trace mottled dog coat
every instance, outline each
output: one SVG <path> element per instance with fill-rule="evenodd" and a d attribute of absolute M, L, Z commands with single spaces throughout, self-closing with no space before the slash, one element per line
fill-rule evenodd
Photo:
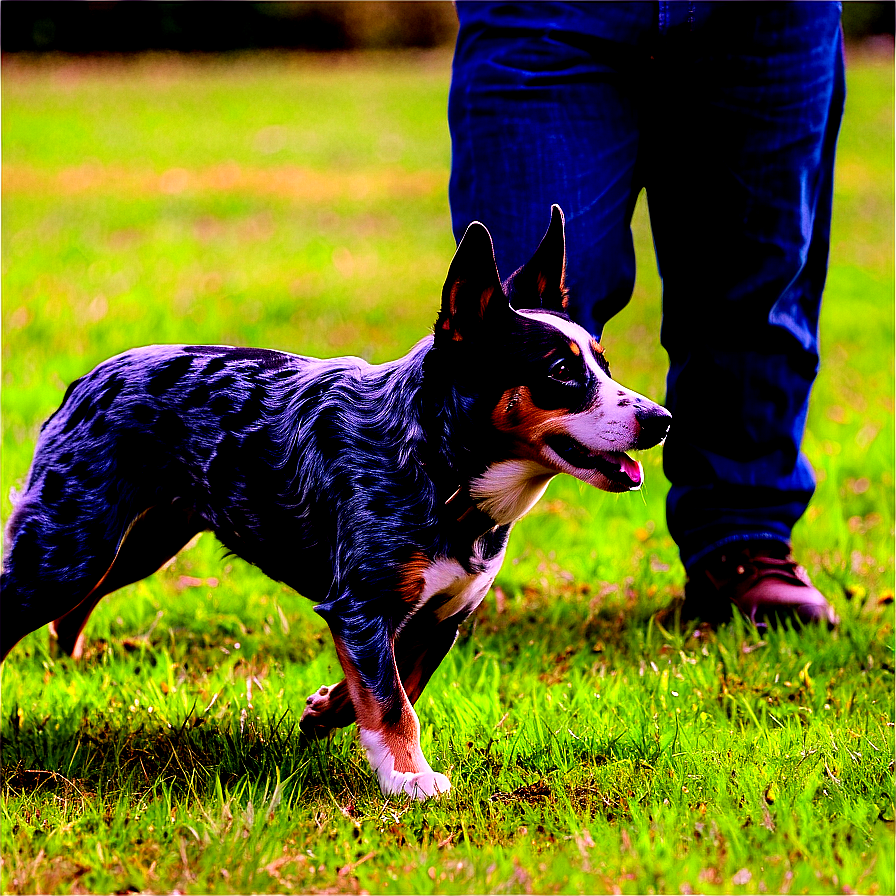
<path fill-rule="evenodd" d="M 153 573 L 200 531 L 211 530 L 229 550 L 316 602 L 331 630 L 345 679 L 310 696 L 301 722 L 304 731 L 319 735 L 357 720 L 364 749 L 384 791 L 423 798 L 448 791 L 448 778 L 431 770 L 420 749 L 419 724 L 412 706 L 456 638 L 458 626 L 481 602 L 501 565 L 511 525 L 532 506 L 553 476 L 564 471 L 609 491 L 639 488 L 642 469 L 623 452 L 658 444 L 669 430 L 668 412 L 611 380 L 601 347 L 563 313 L 565 255 L 562 214 L 555 206 L 547 234 L 530 262 L 501 285 L 487 229 L 472 223 L 451 264 L 434 333 L 397 361 L 373 367 L 355 358 L 319 360 L 265 350 L 196 345 L 146 347 L 114 357 L 74 383 L 41 432 L 28 482 L 9 523 L 2 583 L 0 630 L 3 657 L 23 635 L 50 622 L 61 650 L 79 656 L 87 618 L 102 596 Z"/>

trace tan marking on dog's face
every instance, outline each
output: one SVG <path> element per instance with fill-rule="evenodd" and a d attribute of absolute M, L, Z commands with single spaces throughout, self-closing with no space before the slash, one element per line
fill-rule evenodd
<path fill-rule="evenodd" d="M 590 342 L 590 346 L 593 352 L 597 355 L 601 355 L 604 353 L 604 349 L 602 345 L 593 337 Z"/>
<path fill-rule="evenodd" d="M 570 349 L 574 355 L 578 356 L 581 355 L 581 350 L 577 342 L 570 340 L 569 345 Z"/>
<path fill-rule="evenodd" d="M 518 386 L 510 389 L 503 393 L 492 414 L 492 421 L 496 429 L 510 437 L 514 445 L 514 455 L 520 458 L 537 460 L 541 458 L 544 438 L 549 432 L 562 432 L 562 421 L 568 412 L 564 409 L 545 410 L 534 404 L 528 386 Z"/>

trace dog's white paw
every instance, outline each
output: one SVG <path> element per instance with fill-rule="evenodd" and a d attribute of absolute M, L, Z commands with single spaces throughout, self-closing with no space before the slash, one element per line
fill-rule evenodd
<path fill-rule="evenodd" d="M 403 785 L 402 790 L 415 799 L 421 801 L 447 794 L 451 788 L 450 781 L 445 775 L 431 771 L 410 775 Z"/>
<path fill-rule="evenodd" d="M 370 764 L 376 775 L 382 792 L 386 796 L 410 796 L 415 799 L 421 801 L 448 793 L 451 786 L 447 776 L 432 771 L 420 750 L 419 743 L 411 745 L 412 766 L 416 771 L 395 771 L 395 756 L 385 741 L 381 733 L 361 728 L 360 738 Z"/>
<path fill-rule="evenodd" d="M 377 775 L 381 790 L 385 796 L 409 796 L 421 802 L 433 798 L 447 794 L 451 788 L 450 781 L 445 775 L 435 772 L 430 769 L 418 772 L 402 772 L 388 771 L 382 768 L 377 771 Z"/>

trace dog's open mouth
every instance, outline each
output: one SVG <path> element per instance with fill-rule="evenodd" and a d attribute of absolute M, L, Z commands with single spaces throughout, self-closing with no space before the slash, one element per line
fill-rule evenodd
<path fill-rule="evenodd" d="M 582 470 L 594 470 L 611 482 L 627 489 L 637 489 L 642 485 L 643 474 L 640 464 L 623 452 L 592 452 L 576 440 L 566 435 L 556 434 L 548 437 L 545 442 L 560 458 L 574 468 Z"/>

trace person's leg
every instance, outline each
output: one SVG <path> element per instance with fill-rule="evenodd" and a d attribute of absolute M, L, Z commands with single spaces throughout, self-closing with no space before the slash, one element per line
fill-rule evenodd
<path fill-rule="evenodd" d="M 694 20 L 659 37 L 656 108 L 646 189 L 663 285 L 663 343 L 670 356 L 667 404 L 675 420 L 664 453 L 665 468 L 672 485 L 668 498 L 668 523 L 692 579 L 703 561 L 746 542 L 788 545 L 793 525 L 803 513 L 814 490 L 813 472 L 800 451 L 810 392 L 818 367 L 818 317 L 828 258 L 834 152 L 844 97 L 839 5 L 832 3 L 660 4 L 676 12 L 685 8 Z"/>
<path fill-rule="evenodd" d="M 472 220 L 481 220 L 492 232 L 500 274 L 505 279 L 528 259 L 545 231 L 553 202 L 559 204 L 565 213 L 568 263 L 566 285 L 569 291 L 571 316 L 599 337 L 604 323 L 629 301 L 634 281 L 634 255 L 629 224 L 640 184 L 637 169 L 640 120 L 638 110 L 648 52 L 642 42 L 656 19 L 653 4 L 509 4 L 457 3 L 460 23 L 449 103 L 449 120 L 452 138 L 451 212 L 457 240 Z"/>

